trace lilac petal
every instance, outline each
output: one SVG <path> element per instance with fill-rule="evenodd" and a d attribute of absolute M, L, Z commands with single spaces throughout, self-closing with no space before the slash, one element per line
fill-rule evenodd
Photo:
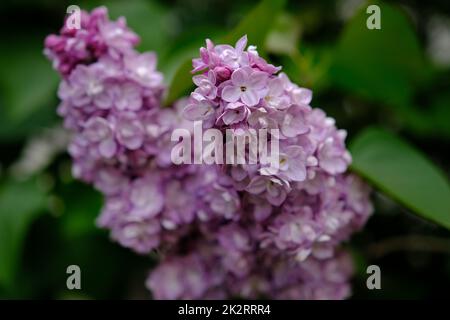
<path fill-rule="evenodd" d="M 213 51 L 214 49 L 214 45 L 213 41 L 209 40 L 211 39 L 206 39 L 206 45 L 207 51 Z"/>
<path fill-rule="evenodd" d="M 204 75 L 197 75 L 192 78 L 192 79 L 194 83 L 196 86 L 200 86 L 202 85 L 202 81 L 208 80 L 208 78 Z"/>
<path fill-rule="evenodd" d="M 210 70 L 208 73 L 208 79 L 211 84 L 214 85 L 216 84 L 216 75 L 214 71 Z"/>
<path fill-rule="evenodd" d="M 239 166 L 233 166 L 231 169 L 231 175 L 233 179 L 237 181 L 241 181 L 245 179 L 247 177 L 247 173 L 244 169 L 243 167 L 238 165 Z"/>
<path fill-rule="evenodd" d="M 286 173 L 289 179 L 300 182 L 305 180 L 306 178 L 306 172 L 307 174 L 306 168 L 302 160 L 300 159 L 293 159 L 295 160 L 289 162 L 289 167 Z"/>
<path fill-rule="evenodd" d="M 95 105 L 100 108 L 103 109 L 109 109 L 112 105 L 112 98 L 108 90 L 106 90 L 101 93 L 95 96 L 94 101 Z"/>
<path fill-rule="evenodd" d="M 241 94 L 241 91 L 239 87 L 237 86 L 226 86 L 222 91 L 222 99 L 228 102 L 236 102 L 239 98 Z"/>
<path fill-rule="evenodd" d="M 232 73 L 231 78 L 233 85 L 238 86 L 236 87 L 242 86 L 246 86 L 249 78 L 249 72 L 251 72 L 251 68 L 249 71 L 248 69 L 250 68 L 241 68 L 236 70 Z"/>
<path fill-rule="evenodd" d="M 283 80 L 279 78 L 274 78 L 276 79 L 272 79 L 269 83 L 269 87 L 268 94 L 269 95 L 273 97 L 277 97 L 280 96 L 283 92 L 284 91 Z"/>
<path fill-rule="evenodd" d="M 142 146 L 143 142 L 143 137 L 139 135 L 138 136 L 131 138 L 125 139 L 127 140 L 122 139 L 122 143 L 129 149 L 132 150 L 136 150 L 140 148 Z"/>
<path fill-rule="evenodd" d="M 160 212 L 163 207 L 164 203 L 164 199 L 162 195 L 158 189 L 156 185 L 152 184 L 152 182 L 144 181 L 139 181 L 143 185 L 136 186 L 132 189 L 130 197 L 131 202 L 134 207 L 132 214 L 142 217 L 149 218 L 156 216 Z"/>
<path fill-rule="evenodd" d="M 89 119 L 87 123 L 83 132 L 83 136 L 89 141 L 94 142 L 99 142 L 104 139 L 110 136 L 111 134 L 111 129 L 108 122 L 103 118 L 98 117 L 94 117 L 90 119 Z"/>
<path fill-rule="evenodd" d="M 267 73 L 259 71 L 254 71 L 250 76 L 248 86 L 253 88 L 258 89 L 265 87 L 267 84 L 267 80 L 268 78 Z"/>
<path fill-rule="evenodd" d="M 259 194 L 263 192 L 266 188 L 266 179 L 260 176 L 257 176 L 253 178 L 252 179 L 246 188 L 247 191 L 253 194 Z"/>
<path fill-rule="evenodd" d="M 320 159 L 319 164 L 320 167 L 327 172 L 333 175 L 345 172 L 347 168 L 348 164 L 345 160 L 341 158 L 336 157 L 334 158 L 330 158 Z"/>
<path fill-rule="evenodd" d="M 75 107 L 81 107 L 86 105 L 89 104 L 91 99 L 88 96 L 84 95 L 85 96 L 80 96 L 74 97 L 71 101 Z"/>
<path fill-rule="evenodd" d="M 277 166 L 271 167 L 273 166 L 267 166 L 269 167 L 264 167 L 259 170 L 260 174 L 265 176 L 269 176 L 276 175 L 278 173 L 279 169 Z"/>
<path fill-rule="evenodd" d="M 115 139 L 109 139 L 102 141 L 99 145 L 99 151 L 102 156 L 106 158 L 110 158 L 113 157 L 117 149 L 117 145 L 114 140 Z"/>
<path fill-rule="evenodd" d="M 235 46 L 236 50 L 236 51 L 241 52 L 244 50 L 247 44 L 247 35 L 245 35 L 242 37 L 237 41 Z"/>
<path fill-rule="evenodd" d="M 301 103 L 307 105 L 311 102 L 312 98 L 312 91 L 308 89 L 304 88 L 299 88 L 293 91 L 294 100 L 298 103 Z"/>
<path fill-rule="evenodd" d="M 116 133 L 118 141 L 126 147 L 131 150 L 135 150 L 141 147 L 143 143 L 144 139 L 144 129 L 141 123 L 136 119 L 130 119 L 124 118 L 119 121 L 116 129 Z"/>
<path fill-rule="evenodd" d="M 213 110 L 212 106 L 201 103 L 193 103 L 186 106 L 186 107 L 183 111 L 184 117 L 189 120 L 193 121 L 206 119 L 213 111 Z"/>
<path fill-rule="evenodd" d="M 281 127 L 281 131 L 284 136 L 289 137 L 294 137 L 300 134 L 306 133 L 308 131 L 308 127 L 305 125 L 300 116 L 294 116 L 290 114 L 286 114 L 283 120 Z"/>
<path fill-rule="evenodd" d="M 258 94 L 255 90 L 249 88 L 248 87 L 246 91 L 242 93 L 241 98 L 242 102 L 247 105 L 247 106 L 252 107 L 258 104 L 260 99 L 259 95 Z"/>
<path fill-rule="evenodd" d="M 218 120 L 220 119 L 224 120 L 222 121 L 227 125 L 231 125 L 229 124 L 240 122 L 242 117 L 238 112 L 238 110 L 227 110 L 220 116 Z"/>
<path fill-rule="evenodd" d="M 286 192 L 285 192 L 282 190 L 280 190 L 280 192 L 272 194 L 268 194 L 267 196 L 267 200 L 273 205 L 276 206 L 280 206 L 285 200 L 287 196 Z"/>
<path fill-rule="evenodd" d="M 289 157 L 290 158 L 295 158 L 301 156 L 303 153 L 303 148 L 299 146 L 293 145 L 285 148 L 284 151 Z"/>

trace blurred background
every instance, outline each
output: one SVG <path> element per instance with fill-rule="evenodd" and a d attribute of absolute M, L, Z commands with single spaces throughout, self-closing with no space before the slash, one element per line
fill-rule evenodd
<path fill-rule="evenodd" d="M 59 32 L 68 5 L 75 4 L 86 10 L 102 4 L 107 6 L 111 17 L 125 16 L 129 24 L 142 39 L 140 51 L 155 50 L 159 58 L 159 69 L 163 71 L 169 84 L 181 62 L 196 55 L 205 38 L 220 39 L 258 5 L 258 1 L 196 0 L 77 1 L 28 0 L 6 1 L 0 3 L 0 31 L 1 39 L 0 62 L 0 298 L 41 299 L 116 299 L 149 298 L 150 294 L 144 287 L 144 279 L 155 258 L 138 256 L 109 241 L 107 232 L 95 228 L 95 219 L 102 205 L 102 198 L 90 187 L 74 180 L 70 172 L 71 161 L 65 150 L 68 137 L 56 115 L 58 76 L 42 53 L 45 35 Z M 320 107 L 336 119 L 338 127 L 348 130 L 350 142 L 362 129 L 375 125 L 395 132 L 428 157 L 448 178 L 450 171 L 450 24 L 450 2 L 445 0 L 368 2 L 359 0 L 318 1 L 296 0 L 288 2 L 282 12 L 274 16 L 270 26 L 252 26 L 270 29 L 261 49 L 274 64 L 281 64 L 293 81 L 314 91 L 313 106 Z M 348 246 L 355 258 L 356 272 L 353 282 L 353 299 L 391 299 L 450 298 L 450 231 L 420 218 L 381 193 L 373 192 L 375 213 L 364 230 L 353 237 Z M 66 290 L 66 267 L 73 264 L 80 265 L 82 272 L 82 291 Z M 369 291 L 366 287 L 366 267 L 372 264 L 380 265 L 382 275 L 382 289 Z M 378 4 L 381 8 L 381 30 L 366 29 L 366 9 L 369 4 Z"/>

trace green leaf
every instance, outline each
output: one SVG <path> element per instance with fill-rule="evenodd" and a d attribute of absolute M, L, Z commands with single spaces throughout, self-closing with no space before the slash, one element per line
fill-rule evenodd
<path fill-rule="evenodd" d="M 352 168 L 387 194 L 419 215 L 436 223 L 450 229 L 450 188 L 448 180 L 438 168 L 420 152 L 397 136 L 381 129 L 371 128 L 363 132 L 352 141 L 350 148 L 353 158 Z"/>
<path fill-rule="evenodd" d="M 27 229 L 38 214 L 42 212 L 45 204 L 45 195 L 38 187 L 34 181 L 28 181 L 24 182 L 10 182 L 4 185 L 0 190 L 0 286 L 10 287 L 15 276 L 15 270 L 17 269 Z"/>
<path fill-rule="evenodd" d="M 73 239 L 78 237 L 82 237 L 97 232 L 95 221 L 98 216 L 103 203 L 103 196 L 91 187 L 81 183 L 76 182 L 65 186 L 61 192 L 61 198 L 64 204 L 64 212 L 61 218 L 61 229 L 63 234 L 68 238 Z M 73 199 L 78 199 L 78 201 L 73 201 Z"/>
<path fill-rule="evenodd" d="M 41 124 L 48 124 L 50 119 L 55 119 L 56 100 L 55 89 L 57 85 L 58 79 L 56 72 L 52 70 L 51 64 L 43 55 L 43 38 L 25 37 L 18 36 L 19 40 L 14 41 L 0 50 L 0 138 L 7 137 L 14 137 L 15 134 L 23 134 L 23 132 L 28 132 Z"/>
<path fill-rule="evenodd" d="M 193 87 L 191 69 L 192 71 L 192 64 L 190 59 L 183 62 L 178 68 L 175 73 L 173 77 L 172 82 L 169 87 L 169 90 L 166 98 L 165 105 L 169 105 L 176 101 L 179 98 L 188 92 L 191 87 Z"/>
<path fill-rule="evenodd" d="M 369 30 L 366 26 L 366 21 L 369 16 L 365 11 L 367 6 L 362 6 L 362 10 L 355 15 L 349 22 L 340 38 L 336 52 L 334 62 L 329 74 L 336 84 L 344 89 L 369 99 L 392 105 L 408 105 L 413 93 L 414 86 L 425 80 L 428 75 L 428 70 L 421 52 L 419 42 L 410 22 L 404 12 L 393 6 L 385 4 L 379 4 L 381 12 L 381 29 Z"/>
<path fill-rule="evenodd" d="M 239 40 L 242 36 L 246 34 L 249 40 L 249 44 L 256 45 L 260 50 L 264 48 L 265 41 L 270 31 L 274 25 L 278 14 L 280 13 L 284 6 L 286 1 L 284 0 L 262 0 L 236 27 L 221 40 L 222 43 L 233 44 Z"/>
<path fill-rule="evenodd" d="M 315 93 L 319 92 L 328 85 L 328 76 L 332 58 L 330 50 L 326 47 L 322 48 L 318 47 L 309 47 L 303 46 L 301 53 L 298 49 L 289 55 L 283 57 L 283 70 L 287 73 L 291 80 L 300 85 L 305 87 L 312 88 Z"/>
<path fill-rule="evenodd" d="M 51 65 L 42 54 L 43 46 L 42 39 L 38 42 L 28 39 L 22 39 L 24 45 L 7 46 L 4 50 L 1 51 L 0 61 L 3 61 L 0 65 L 0 83 L 5 95 L 5 106 L 7 116 L 13 121 L 21 120 L 52 99 L 58 78 L 55 72 L 51 69 Z"/>
<path fill-rule="evenodd" d="M 220 43 L 225 43 L 234 45 L 237 40 L 246 34 L 250 44 L 258 46 L 261 54 L 267 36 L 273 25 L 275 19 L 282 9 L 286 1 L 284 0 L 263 0 L 229 33 L 220 40 Z M 169 86 L 169 90 L 165 101 L 165 105 L 169 105 L 186 93 L 193 87 L 190 71 L 192 67 L 191 63 L 192 57 L 180 64 Z"/>

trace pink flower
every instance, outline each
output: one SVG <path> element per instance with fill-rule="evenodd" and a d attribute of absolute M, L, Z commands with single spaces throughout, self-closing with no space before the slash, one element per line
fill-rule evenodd
<path fill-rule="evenodd" d="M 204 200 L 208 203 L 210 207 L 212 212 L 216 215 L 222 216 L 227 219 L 231 219 L 237 216 L 239 212 L 239 208 L 240 204 L 239 198 L 237 194 L 234 190 L 230 190 L 217 184 L 214 184 L 207 194 L 204 195 Z"/>
<path fill-rule="evenodd" d="M 248 118 L 248 122 L 251 127 L 257 129 L 278 129 L 278 124 L 270 109 L 268 112 L 267 110 L 261 107 L 257 109 L 252 111 L 252 112 Z"/>
<path fill-rule="evenodd" d="M 107 109 L 111 107 L 112 103 L 111 97 L 105 89 L 105 71 L 102 64 L 98 64 L 90 66 L 79 65 L 70 75 L 67 81 L 62 82 L 58 92 L 61 99 L 70 99 L 74 106 L 81 107 L 86 105 L 93 104 L 101 109 Z"/>
<path fill-rule="evenodd" d="M 261 174 L 266 175 L 275 175 L 289 181 L 293 181 L 300 182 L 305 180 L 307 176 L 306 165 L 306 154 L 300 146 L 291 145 L 284 148 L 283 152 L 278 155 L 279 161 L 279 165 L 276 167 L 264 167 L 260 169 Z"/>
<path fill-rule="evenodd" d="M 111 237 L 124 247 L 129 248 L 140 254 L 147 254 L 159 246 L 161 242 L 160 233 L 159 234 L 161 228 L 158 221 L 154 219 L 147 220 L 131 216 L 123 216 L 121 219 L 111 226 Z"/>
<path fill-rule="evenodd" d="M 138 117 L 133 113 L 130 112 L 121 114 L 117 121 L 115 129 L 116 137 L 119 142 L 127 148 L 131 150 L 135 150 L 141 147 L 144 141 L 145 130 L 142 123 Z"/>
<path fill-rule="evenodd" d="M 238 123 L 243 121 L 247 119 L 250 113 L 250 111 L 247 106 L 242 103 L 238 102 L 233 102 L 235 103 L 230 103 L 226 106 L 224 111 L 222 114 L 217 120 L 218 121 L 222 120 L 225 125 L 229 125 Z"/>
<path fill-rule="evenodd" d="M 103 167 L 98 169 L 95 173 L 95 180 L 94 184 L 96 188 L 102 192 L 107 195 L 114 195 L 119 193 L 123 191 L 128 185 L 128 179 L 118 170 L 114 168 L 108 167 Z"/>
<path fill-rule="evenodd" d="M 208 100 L 204 98 L 199 94 L 194 92 L 191 95 L 190 103 L 187 105 L 183 111 L 185 118 L 192 121 L 203 121 L 203 128 L 209 128 L 213 126 L 216 119 L 215 114 L 215 110 L 212 104 Z"/>
<path fill-rule="evenodd" d="M 111 158 L 115 153 L 117 149 L 117 145 L 114 139 L 113 132 L 108 122 L 103 118 L 97 117 L 93 117 L 88 120 L 83 131 L 83 135 L 89 142 L 98 144 L 98 150 L 101 156 L 107 158 Z"/>
<path fill-rule="evenodd" d="M 53 63 L 53 67 L 59 71 L 64 77 L 69 75 L 76 66 L 82 64 L 87 64 L 95 62 L 102 58 L 120 59 L 124 55 L 133 53 L 134 47 L 139 41 L 139 37 L 129 29 L 128 29 L 124 18 L 120 18 L 116 21 L 109 21 L 106 7 L 101 7 L 93 10 L 90 14 L 84 11 L 81 12 L 81 24 L 79 29 L 69 29 L 66 23 L 62 29 L 60 35 L 49 35 L 46 39 L 44 53 Z"/>
<path fill-rule="evenodd" d="M 293 103 L 303 105 L 309 105 L 312 99 L 312 91 L 306 88 L 302 88 L 296 85 L 295 83 L 291 82 L 285 73 L 280 73 L 279 78 L 282 82 L 285 90 L 287 91 L 291 98 L 293 102 Z"/>
<path fill-rule="evenodd" d="M 203 75 L 198 75 L 193 77 L 193 82 L 199 87 L 194 91 L 197 93 L 208 99 L 212 100 L 217 96 L 216 77 L 214 72 L 210 70 L 207 74 L 207 76 Z"/>
<path fill-rule="evenodd" d="M 266 86 L 268 77 L 266 73 L 259 71 L 252 70 L 251 68 L 244 67 L 233 72 L 231 79 L 224 87 L 222 93 L 222 98 L 228 102 L 234 102 L 241 100 L 245 104 L 250 107 L 256 106 L 259 103 L 260 99 L 264 97 L 267 91 Z"/>
<path fill-rule="evenodd" d="M 162 191 L 162 187 L 160 184 L 159 177 L 155 175 L 149 174 L 134 181 L 129 187 L 129 201 L 131 208 L 128 215 L 141 218 L 153 218 L 161 212 L 164 204 L 164 197 Z"/>
<path fill-rule="evenodd" d="M 331 174 L 336 174 L 343 173 L 351 162 L 351 157 L 350 153 L 346 150 L 343 144 L 343 140 L 346 135 L 346 131 L 340 131 L 334 138 L 333 136 L 329 137 L 319 146 L 318 151 L 319 166 L 327 172 Z"/>
<path fill-rule="evenodd" d="M 157 87 L 162 85 L 163 76 L 160 72 L 156 71 L 157 59 L 155 53 L 144 53 L 142 54 L 135 54 L 127 55 L 124 59 L 127 74 L 134 80 L 141 85 L 147 87 Z"/>
<path fill-rule="evenodd" d="M 290 190 L 290 186 L 286 181 L 273 176 L 254 176 L 246 188 L 249 193 L 256 195 L 264 194 L 266 198 L 272 205 L 277 206 L 282 204 L 286 198 L 287 194 Z"/>
<path fill-rule="evenodd" d="M 229 79 L 231 75 L 231 71 L 229 68 L 221 66 L 218 66 L 214 68 L 213 71 L 215 74 L 218 82 L 222 82 Z"/>
<path fill-rule="evenodd" d="M 218 236 L 218 240 L 221 246 L 225 248 L 230 251 L 234 250 L 239 251 L 247 252 L 252 249 L 250 236 L 244 229 L 233 223 L 224 226 L 220 228 Z"/>
<path fill-rule="evenodd" d="M 233 69 L 244 66 L 247 66 L 249 63 L 247 53 L 243 51 L 247 45 L 247 36 L 245 35 L 239 39 L 236 43 L 235 48 L 229 45 L 219 45 L 215 47 L 215 51 L 222 62 L 227 66 Z"/>
<path fill-rule="evenodd" d="M 281 133 L 286 137 L 290 138 L 308 132 L 309 128 L 305 118 L 307 112 L 311 109 L 306 106 L 295 105 L 291 105 L 282 116 L 280 123 Z"/>
<path fill-rule="evenodd" d="M 126 83 L 116 84 L 112 85 L 109 91 L 113 98 L 113 103 L 115 107 L 119 110 L 131 110 L 135 111 L 140 109 L 143 104 L 143 99 L 141 89 L 139 86 L 134 83 L 130 82 Z"/>
<path fill-rule="evenodd" d="M 186 185 L 177 180 L 174 180 L 169 182 L 166 188 L 166 199 L 165 210 L 162 219 L 162 225 L 167 229 L 174 229 L 180 225 L 192 223 L 195 217 L 196 211 L 196 202 L 195 193 L 185 192 Z"/>
<path fill-rule="evenodd" d="M 120 17 L 117 21 L 104 21 L 103 23 L 99 23 L 99 35 L 102 39 L 107 47 L 109 47 L 111 56 L 114 56 L 131 49 L 138 44 L 140 39 L 135 33 L 128 29 L 126 25 L 126 21 L 124 17 Z"/>
<path fill-rule="evenodd" d="M 268 81 L 268 91 L 266 96 L 264 97 L 265 103 L 268 108 L 275 109 L 284 110 L 290 106 L 289 102 L 289 98 L 284 94 L 284 89 L 282 80 L 279 78 L 275 78 Z"/>

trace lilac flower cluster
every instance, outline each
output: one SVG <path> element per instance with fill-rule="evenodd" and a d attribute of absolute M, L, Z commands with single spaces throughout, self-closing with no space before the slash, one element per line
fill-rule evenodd
<path fill-rule="evenodd" d="M 164 257 L 161 263 L 149 276 L 147 285 L 158 299 L 187 299 L 237 297 L 253 299 L 260 297 L 286 299 L 342 299 L 348 297 L 350 290 L 348 280 L 352 272 L 351 258 L 338 247 L 339 243 L 345 240 L 356 230 L 362 227 L 372 210 L 368 197 L 369 191 L 359 178 L 353 175 L 340 175 L 340 176 L 310 181 L 292 191 L 281 207 L 266 206 L 258 199 L 247 193 L 240 193 L 241 209 L 238 216 L 230 221 L 223 219 L 201 225 L 195 237 L 191 239 L 187 248 L 173 247 Z"/>
<path fill-rule="evenodd" d="M 298 299 L 342 299 L 350 294 L 348 279 L 351 274 L 351 260 L 337 245 L 363 226 L 372 211 L 369 195 L 370 190 L 359 178 L 345 172 L 351 159 L 344 143 L 346 132 L 336 129 L 333 119 L 327 117 L 323 111 L 309 106 L 312 98 L 311 91 L 293 84 L 284 73 L 276 75 L 280 69 L 265 62 L 252 46 L 245 52 L 246 40 L 244 36 L 234 47 L 226 45 L 214 45 L 208 39 L 206 48 L 200 48 L 200 59 L 193 59 L 194 73 L 201 72 L 193 77 L 196 88 L 184 110 L 184 115 L 188 120 L 202 121 L 204 128 L 231 129 L 252 134 L 250 129 L 278 129 L 279 135 L 272 139 L 280 139 L 279 166 L 276 170 L 261 163 L 254 165 L 226 165 L 221 169 L 238 192 L 241 204 L 239 214 L 233 221 L 221 220 L 199 228 L 200 233 L 187 249 L 173 248 L 148 278 L 147 285 L 157 298 L 168 299 L 222 298 L 226 297 Z"/>
<path fill-rule="evenodd" d="M 329 118 L 319 109 L 312 109 L 309 104 L 312 99 L 312 92 L 308 89 L 299 87 L 290 81 L 284 73 L 277 74 L 281 67 L 275 67 L 259 57 L 255 47 L 251 46 L 246 52 L 247 39 L 245 35 L 236 44 L 235 48 L 228 45 L 215 45 L 208 39 L 206 48 L 200 48 L 201 57 L 193 60 L 194 72 L 203 72 L 192 78 L 197 87 L 191 95 L 189 104 L 185 109 L 185 118 L 192 120 L 203 121 L 204 127 L 214 127 L 222 130 L 227 129 L 242 130 L 252 134 L 250 129 L 277 129 L 277 136 L 271 138 L 280 140 L 280 147 L 278 152 L 279 166 L 275 169 L 262 164 L 258 166 L 238 166 L 229 168 L 237 186 L 252 194 L 260 195 L 273 205 L 278 206 L 283 203 L 294 184 L 313 179 L 315 175 L 323 173 L 333 175 L 344 173 L 352 159 L 345 147 L 344 141 L 346 134 L 344 130 L 336 130 L 333 119 Z"/>
<path fill-rule="evenodd" d="M 301 300 L 334 300 L 343 299 L 349 296 L 351 291 L 348 280 L 353 271 L 351 257 L 346 253 L 340 250 L 333 258 L 323 259 L 311 258 L 300 264 L 283 257 L 268 259 L 258 255 L 253 257 L 256 261 L 252 270 L 248 275 L 243 277 L 230 272 L 225 268 L 232 263 L 224 264 L 224 249 L 213 244 L 203 243 L 187 254 L 180 256 L 171 256 L 159 264 L 148 279 L 146 285 L 151 288 L 157 299 L 224 299 L 232 297 L 241 297 L 249 299 L 263 298 Z"/>
<path fill-rule="evenodd" d="M 107 54 L 111 57 L 118 58 L 123 54 L 132 51 L 134 46 L 139 43 L 139 37 L 129 29 L 127 28 L 125 18 L 120 18 L 116 21 L 109 21 L 106 7 L 100 7 L 94 10 L 90 14 L 84 11 L 80 11 L 80 28 L 72 28 L 66 22 L 61 30 L 59 35 L 49 35 L 45 40 L 45 54 L 53 63 L 53 67 L 57 70 L 64 76 L 69 75 L 74 68 L 79 64 L 87 64 L 97 60 Z"/>
<path fill-rule="evenodd" d="M 184 110 L 185 118 L 192 120 L 203 121 L 203 125 L 221 130 L 232 130 L 253 134 L 259 129 L 278 129 L 277 135 L 270 138 L 280 140 L 280 147 L 278 152 L 279 166 L 274 168 L 261 163 L 254 165 L 225 165 L 225 171 L 232 180 L 235 188 L 241 192 L 247 212 L 253 212 L 254 222 L 264 226 L 260 236 L 261 246 L 278 250 L 295 255 L 297 260 L 303 261 L 312 253 L 316 256 L 328 257 L 332 255 L 333 248 L 365 223 L 372 210 L 368 197 L 369 190 L 359 179 L 345 173 L 352 158 L 345 146 L 346 131 L 335 128 L 334 120 L 329 118 L 320 108 L 311 108 L 312 92 L 291 82 L 284 73 L 278 73 L 281 68 L 269 64 L 259 56 L 255 47 L 251 46 L 246 51 L 247 39 L 244 35 L 234 47 L 227 45 L 215 45 L 207 39 L 206 48 L 200 48 L 200 58 L 193 60 L 193 73 L 202 72 L 192 78 L 197 86 Z"/>
<path fill-rule="evenodd" d="M 90 13 L 82 12 L 82 29 L 71 32 L 63 28 L 61 36 L 51 35 L 46 39 L 46 53 L 63 77 L 58 92 L 61 103 L 57 111 L 64 119 L 65 127 L 74 133 L 69 146 L 69 152 L 73 159 L 72 173 L 75 177 L 92 184 L 105 195 L 105 204 L 98 222 L 100 226 L 110 229 L 112 237 L 122 245 L 143 254 L 175 242 L 189 231 L 196 221 L 207 221 L 216 215 L 231 218 L 236 214 L 239 203 L 237 192 L 218 177 L 219 171 L 214 167 L 180 166 L 172 165 L 170 157 L 172 143 L 170 139 L 173 129 L 183 127 L 193 130 L 192 124 L 180 116 L 187 100 L 180 100 L 171 108 L 162 108 L 161 98 L 164 90 L 162 74 L 156 71 L 156 56 L 152 53 L 139 54 L 134 48 L 136 40 L 122 18 L 115 22 L 109 21 L 105 8 L 99 8 Z M 89 55 L 89 59 L 79 59 L 81 53 L 73 48 L 85 48 L 84 54 Z M 109 30 L 115 34 L 114 41 L 105 30 Z"/>
<path fill-rule="evenodd" d="M 135 48 L 139 38 L 126 27 L 125 19 L 110 22 L 105 8 L 98 8 L 90 13 L 82 12 L 81 29 L 74 30 L 64 27 L 59 35 L 49 35 L 45 42 L 45 53 L 63 78 L 57 94 L 62 101 L 57 111 L 63 117 L 65 126 L 72 134 L 69 151 L 73 159 L 73 176 L 91 184 L 104 195 L 104 205 L 98 221 L 99 226 L 109 229 L 114 240 L 140 254 L 148 254 L 157 248 L 162 260 L 149 276 L 146 284 L 155 297 L 161 299 L 222 298 L 234 297 L 253 298 L 261 297 L 287 299 L 342 299 L 350 294 L 348 280 L 351 274 L 351 260 L 337 246 L 365 223 L 371 212 L 368 187 L 355 176 L 345 172 L 351 159 L 344 145 L 345 132 L 336 129 L 333 122 L 322 110 L 310 108 L 311 91 L 296 86 L 283 74 L 276 75 L 280 69 L 265 62 L 253 46 L 246 49 L 246 37 L 242 38 L 234 48 L 227 45 L 214 46 L 210 41 L 200 50 L 201 58 L 194 60 L 194 72 L 201 71 L 193 80 L 197 87 L 190 97 L 181 99 L 170 108 L 163 108 L 161 100 L 165 90 L 162 74 L 156 70 L 156 56 L 152 53 L 138 53 Z M 172 130 L 182 128 L 193 131 L 193 120 L 203 120 L 203 126 L 222 129 L 277 128 L 281 142 L 279 172 L 263 165 L 176 165 L 171 162 Z"/>

